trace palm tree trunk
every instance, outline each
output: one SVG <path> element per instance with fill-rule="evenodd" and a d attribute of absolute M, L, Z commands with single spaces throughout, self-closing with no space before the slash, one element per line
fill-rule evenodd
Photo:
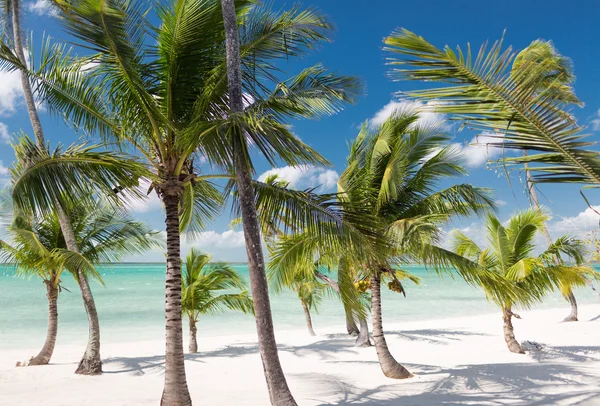
<path fill-rule="evenodd" d="M 539 199 L 538 198 L 534 183 L 532 182 L 531 175 L 530 171 L 528 171 L 528 164 L 524 162 L 524 167 L 526 171 L 527 185 L 532 202 L 536 209 L 540 209 Z M 571 289 L 569 296 L 568 294 L 565 298 L 570 302 L 571 308 L 571 312 L 563 321 L 567 322 L 570 321 L 578 321 L 577 316 L 578 311 L 577 307 L 577 303 L 574 295 Z M 541 230 L 549 247 L 553 242 L 550 235 L 545 222 L 542 225 Z M 555 257 L 555 264 L 560 265 L 559 257 Z M 527 152 L 523 150 L 523 155 L 527 157 Z"/>
<path fill-rule="evenodd" d="M 42 126 L 36 108 L 32 90 L 27 76 L 24 71 L 21 71 L 21 79 L 24 95 L 29 116 L 36 139 L 36 144 L 41 147 L 44 145 L 44 136 Z M 25 67 L 27 64 L 27 60 L 25 56 L 22 38 L 22 32 L 20 22 L 20 7 L 19 0 L 11 0 L 12 14 L 12 18 L 13 40 L 16 54 L 20 61 Z"/>
<path fill-rule="evenodd" d="M 188 406 L 192 404 L 186 380 L 183 345 L 181 295 L 181 276 L 179 206 L 179 188 L 175 190 L 164 190 L 162 198 L 165 206 L 166 220 L 167 265 L 166 270 L 166 301 L 165 305 L 166 333 L 165 382 L 161 402 L 161 406 Z"/>
<path fill-rule="evenodd" d="M 373 335 L 376 350 L 381 368 L 385 376 L 390 378 L 399 379 L 409 378 L 413 376 L 410 372 L 394 359 L 388 348 L 384 334 L 382 323 L 381 292 L 380 270 L 373 270 L 371 277 L 372 303 Z"/>
<path fill-rule="evenodd" d="M 194 320 L 190 317 L 189 320 L 189 352 L 192 353 L 197 353 L 198 349 L 197 342 L 197 332 L 196 321 Z"/>
<path fill-rule="evenodd" d="M 297 405 L 290 391 L 279 360 L 272 319 L 271 308 L 268 293 L 268 286 L 265 271 L 260 232 L 249 168 L 246 161 L 245 150 L 245 141 L 242 134 L 232 134 L 235 172 L 237 189 L 241 212 L 248 260 L 249 276 L 254 306 L 260 352 L 271 403 L 276 406 L 293 406 Z M 221 0 L 222 10 L 226 35 L 226 53 L 230 109 L 233 114 L 243 112 L 242 85 L 237 17 L 233 0 Z"/>
<path fill-rule="evenodd" d="M 370 340 L 369 329 L 368 324 L 366 318 L 362 317 L 358 319 L 360 327 L 359 332 L 357 338 L 355 342 L 355 347 L 369 347 L 373 345 Z"/>
<path fill-rule="evenodd" d="M 359 328 L 357 327 L 356 322 L 354 318 L 352 310 L 344 306 L 344 308 L 346 319 L 346 328 L 349 335 L 354 336 L 358 336 L 360 332 Z"/>
<path fill-rule="evenodd" d="M 514 333 L 514 329 L 512 324 L 512 320 L 513 314 L 510 307 L 505 307 L 507 308 L 503 308 L 503 319 L 504 327 L 503 325 L 504 337 L 505 341 L 508 347 L 511 352 L 516 353 L 525 354 L 515 337 Z"/>
<path fill-rule="evenodd" d="M 313 329 L 312 322 L 312 321 L 309 308 L 305 302 L 301 301 L 302 306 L 304 311 L 306 322 L 309 333 L 312 337 L 316 335 Z"/>
<path fill-rule="evenodd" d="M 100 329 L 98 316 L 93 295 L 87 277 L 81 269 L 77 270 L 77 279 L 88 319 L 89 331 L 87 347 L 75 373 L 86 375 L 98 375 L 102 373 L 102 363 L 100 355 Z M 55 206 L 67 249 L 74 252 L 79 253 L 79 250 L 74 232 L 69 217 L 60 204 L 56 202 Z"/>
<path fill-rule="evenodd" d="M 572 290 L 570 290 L 570 291 L 566 296 L 566 297 L 569 302 L 571 307 L 571 311 L 569 315 L 563 320 L 565 322 L 578 321 L 578 311 L 577 302 L 574 295 Z"/>
<path fill-rule="evenodd" d="M 52 280 L 43 280 L 46 285 L 48 304 L 48 322 L 47 335 L 45 343 L 39 354 L 29 361 L 28 365 L 47 365 L 51 359 L 56 342 L 57 332 L 58 312 L 57 308 L 58 290 L 54 285 Z"/>

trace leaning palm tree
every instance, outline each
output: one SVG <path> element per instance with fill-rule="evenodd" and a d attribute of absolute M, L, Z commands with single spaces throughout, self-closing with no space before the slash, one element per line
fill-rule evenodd
<path fill-rule="evenodd" d="M 327 161 L 294 136 L 284 121 L 290 118 L 308 118 L 335 113 L 344 103 L 354 100 L 358 86 L 357 79 L 333 75 L 318 64 L 290 78 L 280 78 L 278 59 L 305 54 L 325 39 L 332 26 L 320 13 L 296 7 L 287 12 L 277 13 L 248 1 L 240 1 L 235 10 L 240 17 L 235 26 L 242 32 L 240 56 L 243 61 L 243 88 L 246 105 L 241 114 L 230 114 L 225 49 L 225 32 L 220 4 L 217 0 L 177 0 L 167 4 L 156 2 L 159 26 L 153 26 L 143 9 L 145 2 L 82 0 L 73 2 L 59 1 L 61 21 L 81 48 L 91 53 L 79 57 L 68 47 L 47 42 L 40 53 L 38 68 L 32 69 L 23 64 L 8 47 L 0 46 L 0 59 L 4 68 L 24 70 L 35 84 L 34 88 L 51 111 L 59 113 L 78 128 L 133 147 L 149 166 L 150 192 L 157 192 L 165 206 L 167 237 L 166 319 L 166 365 L 163 404 L 191 404 L 184 368 L 181 313 L 180 231 L 188 226 L 200 226 L 220 207 L 220 195 L 196 164 L 199 153 L 215 166 L 224 168 L 226 177 L 245 176 L 253 172 L 248 150 L 255 148 L 274 165 L 278 156 L 288 164 L 321 164 Z M 277 356 L 262 261 L 255 267 L 251 259 L 251 285 L 257 311 L 256 317 L 268 385 L 273 399 L 290 398 Z M 245 213 L 256 197 L 247 183 L 237 184 L 240 205 Z M 251 256 L 260 256 L 260 243 L 249 244 Z M 238 159 L 241 145 L 245 160 Z M 246 167 L 242 171 L 234 169 L 241 163 Z M 244 227 L 250 227 L 250 221 L 244 218 Z"/>
<path fill-rule="evenodd" d="M 72 252 L 79 252 L 68 213 L 64 211 L 62 197 L 76 195 L 67 191 L 80 186 L 76 184 L 60 183 L 63 179 L 50 177 L 54 185 L 46 184 L 39 188 L 41 179 L 35 179 L 36 167 L 40 169 L 40 159 L 33 163 L 34 159 L 50 155 L 49 146 L 45 144 L 44 132 L 38 114 L 28 68 L 28 61 L 25 56 L 20 19 L 20 4 L 18 0 L 7 0 L 3 4 L 5 27 L 8 32 L 12 27 L 12 42 L 3 42 L 0 47 L 9 58 L 7 62 L 8 68 L 19 70 L 28 113 L 35 137 L 35 148 L 23 138 L 20 142 L 20 157 L 23 158 L 19 164 L 22 170 L 32 170 L 26 174 L 22 172 L 17 175 L 30 179 L 25 183 L 37 184 L 39 192 L 45 189 L 62 190 L 60 196 L 54 195 L 41 206 L 37 207 L 33 203 L 31 208 L 43 211 L 52 211 L 58 214 L 67 246 Z M 86 188 L 79 196 L 86 197 L 99 190 L 110 190 L 109 184 L 114 186 L 115 182 L 123 187 L 137 183 L 138 174 L 129 161 L 121 167 L 114 167 L 115 156 L 106 156 L 90 153 L 90 148 L 79 146 L 70 149 L 68 160 L 60 159 L 50 162 L 46 160 L 43 164 L 53 168 L 46 173 L 56 173 L 56 168 L 62 168 L 64 174 L 78 167 L 87 166 L 83 171 L 83 178 L 88 177 L 90 166 L 99 169 L 99 177 L 94 176 L 85 184 Z M 100 356 L 100 327 L 93 296 L 81 269 L 78 281 L 89 323 L 88 344 L 75 372 L 81 374 L 95 375 L 102 373 L 102 364 Z M 29 62 L 33 64 L 35 59 L 30 52 Z M 32 203 L 40 200 L 32 196 Z M 53 158 L 57 158 L 55 149 Z M 15 188 L 18 194 L 20 188 Z M 115 195 L 110 191 L 110 196 Z"/>
<path fill-rule="evenodd" d="M 382 322 L 381 289 L 382 278 L 389 277 L 396 283 L 396 267 L 407 262 L 420 261 L 440 269 L 457 262 L 464 262 L 460 257 L 439 247 L 440 227 L 456 216 L 468 215 L 493 207 L 488 191 L 465 184 L 458 184 L 445 189 L 437 190 L 440 180 L 464 174 L 459 153 L 449 142 L 442 123 L 419 120 L 419 112 L 413 107 L 398 108 L 381 126 L 365 124 L 350 149 L 347 168 L 339 180 L 340 200 L 353 203 L 353 207 L 360 207 L 365 214 L 353 217 L 351 221 L 360 222 L 370 217 L 376 220 L 372 225 L 371 232 L 378 235 L 377 246 L 366 250 L 367 255 L 356 255 L 358 246 L 346 245 L 336 253 L 344 259 L 347 274 L 349 268 L 369 279 L 372 296 L 372 318 L 375 345 L 382 370 L 387 377 L 402 379 L 413 375 L 394 359 L 386 343 Z M 331 250 L 328 246 L 314 242 L 314 237 L 307 233 L 289 237 L 278 249 L 272 259 L 272 264 L 283 273 L 310 257 L 311 252 L 319 251 L 325 253 Z M 468 272 L 475 268 L 462 268 L 466 277 L 478 277 Z"/>
<path fill-rule="evenodd" d="M 594 143 L 585 139 L 584 127 L 578 125 L 568 109 L 576 99 L 565 97 L 564 80 L 558 75 L 548 75 L 547 65 L 539 62 L 539 58 L 520 57 L 509 47 L 503 51 L 503 40 L 495 42 L 489 50 L 484 44 L 475 56 L 468 47 L 465 53 L 459 46 L 454 52 L 449 46 L 439 49 L 421 37 L 405 29 L 399 29 L 385 39 L 386 49 L 390 54 L 390 76 L 397 80 L 413 80 L 446 83 L 442 88 L 407 91 L 407 95 L 428 101 L 436 101 L 428 106 L 438 112 L 451 114 L 453 118 L 464 121 L 475 130 L 488 132 L 489 136 L 497 139 L 488 143 L 493 147 L 528 151 L 528 156 L 504 157 L 502 162 L 513 165 L 536 163 L 527 170 L 536 173 L 530 178 L 533 183 L 582 183 L 584 188 L 600 186 L 600 152 L 588 148 Z M 513 71 L 513 61 L 518 65 L 518 69 Z M 540 92 L 540 85 L 546 88 Z"/>
<path fill-rule="evenodd" d="M 534 255 L 535 244 L 534 239 L 549 216 L 544 211 L 537 209 L 529 209 L 518 213 L 511 218 L 506 226 L 501 223 L 496 216 L 489 214 L 486 223 L 488 248 L 482 248 L 475 242 L 462 233 L 454 231 L 454 251 L 468 260 L 493 277 L 483 277 L 469 282 L 483 288 L 489 300 L 499 306 L 502 311 L 504 338 L 510 351 L 516 353 L 524 353 L 514 334 L 512 319 L 519 316 L 513 312 L 515 306 L 527 308 L 539 301 L 554 288 L 558 288 L 563 292 L 577 286 L 585 286 L 587 274 L 592 276 L 597 273 L 589 267 L 581 265 L 584 247 L 581 241 L 562 236 L 538 257 Z M 555 262 L 555 256 L 562 256 L 576 260 L 576 265 L 569 266 Z"/>
<path fill-rule="evenodd" d="M 28 365 L 48 365 L 53 353 L 58 329 L 58 296 L 61 290 L 61 277 L 65 271 L 71 272 L 77 281 L 82 269 L 85 279 L 92 277 L 102 283 L 101 275 L 93 267 L 101 261 L 116 261 L 125 254 L 137 254 L 158 246 L 156 234 L 144 224 L 133 220 L 124 212 L 116 210 L 99 201 L 95 205 L 89 206 L 80 205 L 74 210 L 69 210 L 77 242 L 80 252 L 69 251 L 62 233 L 60 221 L 56 213 L 47 213 L 41 216 L 33 217 L 23 213 L 17 215 L 9 229 L 9 234 L 12 238 L 11 244 L 0 240 L 0 256 L 17 266 L 17 273 L 23 276 L 36 276 L 42 279 L 46 287 L 48 303 L 48 330 L 45 343 L 38 355 L 29 360 Z"/>
<path fill-rule="evenodd" d="M 231 267 L 222 263 L 209 264 L 212 257 L 208 254 L 202 254 L 193 248 L 186 258 L 182 281 L 182 312 L 187 315 L 189 326 L 189 353 L 197 353 L 197 323 L 201 315 L 224 312 L 228 309 L 250 314 L 254 313 L 252 299 L 248 294 L 246 285 L 239 274 Z"/>
<path fill-rule="evenodd" d="M 316 335 L 313 328 L 311 313 L 311 309 L 316 312 L 325 295 L 330 288 L 329 286 L 317 280 L 306 280 L 300 276 L 290 287 L 297 295 L 302 307 L 305 317 L 307 328 L 310 335 L 312 336 Z"/>
<path fill-rule="evenodd" d="M 574 92 L 572 85 L 575 79 L 573 72 L 572 63 L 569 59 L 559 54 L 550 41 L 535 40 L 515 57 L 511 71 L 511 75 L 518 76 L 523 68 L 530 70 L 531 66 L 536 66 L 535 74 L 540 75 L 540 80 L 536 93 L 544 92 L 553 87 L 558 88 L 558 97 L 562 97 L 566 101 L 570 101 L 575 104 L 581 104 Z M 531 205 L 536 209 L 541 209 L 535 185 L 532 181 L 529 165 L 526 161 L 523 165 L 526 172 L 527 186 Z M 569 322 L 578 320 L 578 310 L 576 298 L 572 290 L 567 289 L 562 291 L 565 298 L 569 301 L 571 308 L 570 314 L 562 321 Z M 541 232 L 545 239 L 548 246 L 554 244 L 545 222 L 541 227 Z M 559 264 L 560 260 L 557 256 L 554 261 Z M 523 155 L 527 157 L 527 152 L 523 150 Z M 543 71 L 538 70 L 541 65 Z"/>

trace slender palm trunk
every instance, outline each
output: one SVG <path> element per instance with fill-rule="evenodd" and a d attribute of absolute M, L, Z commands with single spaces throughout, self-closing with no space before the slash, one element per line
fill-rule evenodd
<path fill-rule="evenodd" d="M 289 388 L 279 360 L 272 319 L 271 308 L 268 293 L 268 286 L 265 271 L 260 232 L 249 168 L 246 161 L 243 134 L 233 134 L 233 147 L 236 182 L 242 217 L 245 241 L 248 258 L 249 277 L 254 305 L 260 353 L 271 402 L 274 406 L 297 406 Z M 242 85 L 240 62 L 238 27 L 234 0 L 221 0 L 222 10 L 226 35 L 226 53 L 230 109 L 233 114 L 243 112 Z"/>
<path fill-rule="evenodd" d="M 47 289 L 48 309 L 48 324 L 46 340 L 44 345 L 39 354 L 29 361 L 28 365 L 47 365 L 51 359 L 56 342 L 57 332 L 58 312 L 57 308 L 58 290 L 54 285 L 53 280 L 44 280 Z"/>
<path fill-rule="evenodd" d="M 370 340 L 369 329 L 366 317 L 362 317 L 358 319 L 360 327 L 359 332 L 357 338 L 355 342 L 355 347 L 369 347 L 373 345 Z"/>
<path fill-rule="evenodd" d="M 566 295 L 566 297 L 570 304 L 571 308 L 570 314 L 563 320 L 565 322 L 578 321 L 578 311 L 577 302 L 573 293 L 572 290 Z"/>
<path fill-rule="evenodd" d="M 381 287 L 380 274 L 379 270 L 373 270 L 371 277 L 372 303 L 373 335 L 376 350 L 381 368 L 385 376 L 390 378 L 399 379 L 409 378 L 413 376 L 408 370 L 395 360 L 388 348 L 384 334 L 382 323 L 381 292 Z"/>
<path fill-rule="evenodd" d="M 515 337 L 514 333 L 514 329 L 512 324 L 512 320 L 513 314 L 510 307 L 506 307 L 508 308 L 503 308 L 503 324 L 504 338 L 507 346 L 511 352 L 523 354 L 524 352 Z"/>
<path fill-rule="evenodd" d="M 36 144 L 40 147 L 44 145 L 44 136 L 42 126 L 36 108 L 32 90 L 27 76 L 25 72 L 21 70 L 21 81 L 27 108 L 30 119 L 36 139 Z M 12 12 L 12 21 L 13 37 L 15 52 L 21 63 L 26 66 L 27 64 L 27 60 L 25 56 L 20 21 L 20 7 L 19 0 L 11 0 Z"/>
<path fill-rule="evenodd" d="M 527 185 L 532 202 L 536 209 L 539 209 L 540 207 L 539 201 L 536 190 L 531 178 L 531 173 L 527 169 L 529 164 L 525 163 L 524 167 L 526 171 Z M 572 291 L 564 297 L 569 301 L 571 308 L 571 312 L 563 321 L 567 322 L 572 321 L 578 321 L 577 314 L 578 314 L 577 303 L 574 295 Z M 545 222 L 542 225 L 541 230 L 545 238 L 549 247 L 553 243 Z M 555 258 L 555 263 L 560 266 L 560 262 L 558 258 Z M 523 150 L 523 155 L 527 157 L 527 152 Z"/>
<path fill-rule="evenodd" d="M 87 277 L 81 269 L 77 269 L 77 279 L 88 319 L 89 330 L 87 347 L 75 373 L 86 375 L 98 375 L 102 373 L 102 363 L 100 355 L 100 329 L 98 316 L 92 292 Z M 74 232 L 69 217 L 58 201 L 55 204 L 61 228 L 67 248 L 71 251 L 79 253 L 79 250 Z"/>
<path fill-rule="evenodd" d="M 301 302 L 305 316 L 307 326 L 309 333 L 312 337 L 316 335 L 313 328 L 312 323 L 312 321 L 309 307 L 308 306 L 305 302 L 301 300 Z"/>
<path fill-rule="evenodd" d="M 198 349 L 197 342 L 197 329 L 196 322 L 193 318 L 189 317 L 189 352 L 192 353 L 197 353 Z"/>
<path fill-rule="evenodd" d="M 161 406 L 188 406 L 192 404 L 186 380 L 183 343 L 181 297 L 181 262 L 180 258 L 179 191 L 168 190 L 163 192 L 162 198 L 165 206 L 166 216 L 167 250 L 166 285 L 165 316 L 166 322 L 166 348 L 165 371 L 165 382 L 161 402 Z"/>
<path fill-rule="evenodd" d="M 346 328 L 349 335 L 354 336 L 358 336 L 360 332 L 359 328 L 358 327 L 354 318 L 352 310 L 350 309 L 346 306 L 344 306 L 344 308 L 346 319 Z"/>

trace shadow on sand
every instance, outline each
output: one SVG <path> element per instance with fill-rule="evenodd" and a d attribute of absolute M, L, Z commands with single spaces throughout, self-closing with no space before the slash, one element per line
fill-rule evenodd
<path fill-rule="evenodd" d="M 322 406 L 331 405 L 428 406 L 488 405 L 497 406 L 509 404 L 538 406 L 559 404 L 600 405 L 600 392 L 597 385 L 590 390 L 590 375 L 586 374 L 586 362 L 600 362 L 600 346 L 542 346 L 542 350 L 531 352 L 529 356 L 536 362 L 470 365 L 447 368 L 431 365 L 411 364 L 405 365 L 418 376 L 409 380 L 395 382 L 388 380 L 389 384 L 367 389 L 345 383 L 338 376 L 321 373 L 288 374 L 294 386 L 309 386 L 313 394 L 311 401 Z M 343 334 L 335 334 L 303 346 L 279 346 L 280 351 L 293 353 L 300 357 L 318 356 L 326 362 L 345 363 L 359 367 L 372 368 L 378 362 L 359 360 L 336 360 L 340 353 L 354 353 L 358 351 L 374 351 L 374 348 L 353 348 L 353 338 Z M 161 373 L 164 368 L 164 356 L 145 357 L 117 357 L 104 360 L 105 373 L 142 375 L 148 372 Z M 422 330 L 388 332 L 412 341 L 422 340 L 433 344 L 445 344 L 449 340 L 458 340 L 461 336 L 477 334 L 461 331 L 426 329 Z M 258 353 L 257 343 L 241 343 L 212 351 L 205 351 L 194 354 L 185 354 L 186 361 L 201 362 L 206 358 L 223 357 L 237 357 Z M 563 364 L 567 360 L 578 363 L 577 367 Z M 577 380 L 568 378 L 573 375 L 577 376 Z M 334 395 L 338 400 L 330 401 Z"/>

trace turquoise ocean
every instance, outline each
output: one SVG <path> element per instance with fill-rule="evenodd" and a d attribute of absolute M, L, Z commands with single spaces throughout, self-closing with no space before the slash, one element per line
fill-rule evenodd
<path fill-rule="evenodd" d="M 102 265 L 98 267 L 106 287 L 91 281 L 100 319 L 103 342 L 158 340 L 164 338 L 164 294 L 165 264 L 138 263 Z M 468 316 L 496 312 L 495 306 L 487 302 L 484 292 L 468 285 L 461 279 L 448 276 L 441 278 L 419 266 L 407 266 L 406 269 L 423 279 L 419 285 L 406 282 L 407 298 L 383 287 L 384 322 L 396 322 Z M 44 285 L 39 278 L 18 278 L 12 266 L 0 265 L 0 349 L 25 348 L 36 348 L 41 346 L 45 338 L 47 315 L 47 304 Z M 85 344 L 87 337 L 87 320 L 78 288 L 71 276 L 65 272 L 62 279 L 65 288 L 59 296 L 59 330 L 57 344 Z M 198 337 L 247 334 L 254 331 L 253 317 L 234 312 L 219 315 L 207 315 L 202 318 L 198 327 Z M 271 300 L 275 326 L 278 331 L 304 328 L 304 317 L 301 305 L 293 292 L 285 291 L 278 294 L 271 292 Z M 345 322 L 341 302 L 333 298 L 326 298 L 312 319 L 317 334 L 320 327 L 343 326 Z M 565 317 L 569 310 L 568 303 L 557 293 L 553 293 L 535 308 L 564 308 Z M 578 302 L 582 304 L 598 302 L 594 292 L 588 288 L 581 288 L 575 292 Z M 247 278 L 248 271 L 246 264 L 234 264 L 234 268 Z"/>

